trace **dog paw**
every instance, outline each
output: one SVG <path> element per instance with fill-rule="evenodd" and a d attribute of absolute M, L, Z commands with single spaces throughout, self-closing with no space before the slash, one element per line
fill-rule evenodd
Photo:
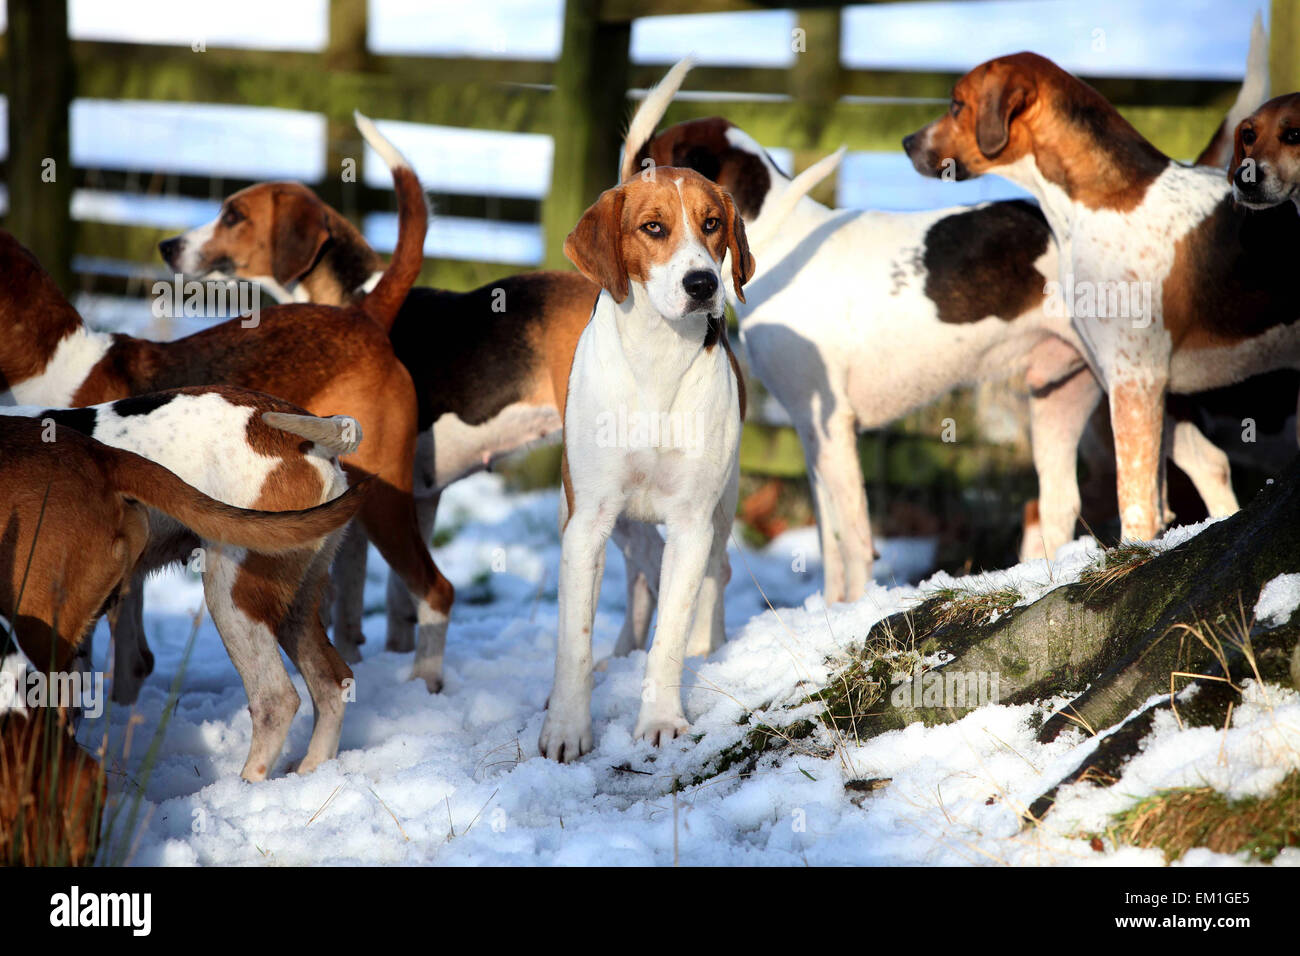
<path fill-rule="evenodd" d="M 385 646 L 386 651 L 398 653 L 409 653 L 415 649 L 415 641 L 413 632 L 404 632 L 399 634 L 389 634 Z"/>
<path fill-rule="evenodd" d="M 444 682 L 440 664 L 434 664 L 430 662 L 429 666 L 421 666 L 421 662 L 417 660 L 410 676 L 410 680 L 423 679 L 430 694 L 437 694 L 443 690 Z"/>
<path fill-rule="evenodd" d="M 360 651 L 359 644 L 364 642 L 364 638 L 355 643 L 344 641 L 336 642 L 335 648 L 342 660 L 349 664 L 359 664 L 362 660 L 362 655 Z"/>
<path fill-rule="evenodd" d="M 539 739 L 539 751 L 544 757 L 563 763 L 572 762 L 592 750 L 593 740 L 590 718 L 565 720 L 557 717 L 554 711 L 548 711 Z"/>
<path fill-rule="evenodd" d="M 638 720 L 634 732 L 635 739 L 649 741 L 652 745 L 659 747 L 686 733 L 691 727 L 683 715 L 642 715 Z"/>

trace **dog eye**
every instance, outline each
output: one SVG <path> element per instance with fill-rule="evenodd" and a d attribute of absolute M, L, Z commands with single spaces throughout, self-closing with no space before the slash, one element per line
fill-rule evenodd
<path fill-rule="evenodd" d="M 242 220 L 244 217 L 243 213 L 238 208 L 230 207 L 223 214 L 221 218 L 221 225 L 228 227 L 232 227 Z"/>
<path fill-rule="evenodd" d="M 956 118 L 964 107 L 964 103 L 962 101 L 954 99 L 951 103 L 950 108 L 950 113 L 953 118 Z"/>
<path fill-rule="evenodd" d="M 1242 129 L 1241 136 L 1243 145 L 1248 146 L 1253 145 L 1256 139 L 1256 135 L 1254 130 L 1250 128 Z"/>
<path fill-rule="evenodd" d="M 644 223 L 641 229 L 650 235 L 657 236 L 662 235 L 664 231 L 663 225 L 655 221 Z"/>
<path fill-rule="evenodd" d="M 720 227 L 720 220 L 715 217 L 710 217 L 705 219 L 702 225 L 703 232 L 707 234 L 715 232 Z"/>
<path fill-rule="evenodd" d="M 1292 127 L 1284 131 L 1281 136 L 1281 140 L 1288 145 L 1293 145 L 1300 144 L 1300 127 Z"/>

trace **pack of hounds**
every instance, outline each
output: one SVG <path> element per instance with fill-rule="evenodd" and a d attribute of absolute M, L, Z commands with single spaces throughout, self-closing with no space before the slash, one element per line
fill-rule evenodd
<path fill-rule="evenodd" d="M 464 294 L 417 286 L 428 211 L 415 171 L 367 118 L 356 116 L 361 133 L 392 171 L 399 211 L 399 241 L 387 267 L 354 226 L 301 184 L 260 183 L 226 198 L 215 221 L 161 243 L 162 259 L 179 274 L 258 280 L 281 298 L 250 328 L 238 318 L 162 343 L 90 329 L 15 237 L 0 233 L 0 611 L 33 668 L 72 669 L 101 613 L 113 632 L 113 700 L 130 705 L 154 666 L 142 627 L 142 578 L 201 549 L 206 606 L 245 685 L 253 726 L 244 779 L 261 781 L 273 770 L 300 702 L 279 651 L 301 671 L 315 711 L 314 732 L 294 770 L 304 774 L 337 755 L 351 668 L 359 659 L 367 542 L 389 563 L 386 649 L 414 653 L 411 674 L 438 693 L 454 593 L 428 551 L 440 491 L 502 455 L 553 435 L 563 440 L 558 642 L 554 684 L 538 746 L 545 758 L 573 762 L 591 749 L 592 623 L 608 538 L 626 554 L 628 609 L 615 653 L 644 647 L 657 608 L 636 735 L 659 746 L 688 730 L 680 690 L 683 661 L 720 647 L 746 390 L 724 315 L 733 304 L 748 368 L 787 410 L 803 445 L 820 534 L 826 602 L 857 601 L 871 580 L 874 546 L 855 440 L 963 385 L 1022 376 L 1030 389 L 1032 450 L 1040 497 L 1028 507 L 1021 558 L 1050 556 L 1073 537 L 1080 512 L 1077 455 L 1094 410 L 1107 398 L 1123 538 L 1152 540 L 1167 522 L 1165 458 L 1190 476 L 1211 515 L 1235 511 L 1229 457 L 1251 449 L 1214 438 L 1241 417 L 1191 397 L 1300 365 L 1300 305 L 1287 279 L 1300 234 L 1300 93 L 1267 101 L 1263 31 L 1257 22 L 1245 84 L 1224 124 L 1194 165 L 1167 158 L 1092 88 L 1043 57 L 1026 52 L 981 63 L 957 82 L 948 111 L 902 142 L 920 175 L 961 179 L 996 173 L 1036 198 L 914 213 L 831 210 L 808 195 L 839 164 L 843 149 L 791 179 L 749 135 L 722 117 L 658 126 L 692 64 L 683 60 L 643 99 L 628 129 L 618 184 L 596 198 L 564 243 L 576 271 L 525 273 Z M 691 422 L 703 441 L 610 441 L 602 426 L 612 412 Z M 1118 283 L 1152 290 L 1139 315 L 1053 302 L 1045 288 L 1111 288 Z M 1260 426 L 1293 430 L 1293 387 L 1249 391 Z"/>

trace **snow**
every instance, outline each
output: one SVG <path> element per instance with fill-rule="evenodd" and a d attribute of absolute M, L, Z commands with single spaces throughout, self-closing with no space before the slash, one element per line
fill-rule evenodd
<path fill-rule="evenodd" d="M 459 589 L 448 644 L 446 691 L 433 697 L 407 678 L 411 657 L 383 651 L 384 563 L 372 552 L 368 575 L 365 660 L 356 667 L 357 701 L 349 705 L 339 758 L 304 778 L 290 772 L 311 734 L 310 707 L 304 702 L 272 780 L 252 785 L 238 778 L 251 735 L 245 695 L 210 622 L 203 620 L 176 710 L 142 797 L 142 829 L 129 861 L 138 865 L 284 864 L 710 864 L 1161 864 L 1160 853 L 1127 848 L 1096 853 L 1079 834 L 1135 800 L 1165 786 L 1211 784 L 1231 794 L 1263 793 L 1300 760 L 1300 694 L 1250 685 L 1229 729 L 1180 730 L 1170 716 L 1113 789 L 1063 788 L 1057 807 L 1043 825 L 1022 830 L 1017 812 L 1073 769 L 1095 744 L 1075 730 L 1039 745 L 1031 721 L 1063 702 L 980 708 L 954 724 L 927 728 L 919 724 L 864 741 L 838 740 L 825 730 L 776 754 L 764 754 L 750 775 L 707 773 L 757 723 L 785 724 L 816 709 L 800 702 L 832 675 L 873 623 L 954 579 L 938 574 L 920 586 L 876 584 L 859 603 L 825 608 L 818 593 L 821 572 L 814 529 L 795 529 L 760 551 L 731 549 L 733 575 L 726 594 L 730 641 L 711 658 L 688 661 L 684 680 L 691 735 L 659 750 L 631 739 L 646 654 L 611 660 L 594 678 L 595 751 L 567 767 L 535 753 L 554 664 L 558 543 L 556 491 L 509 493 L 500 477 L 486 473 L 456 484 L 443 496 L 436 559 Z M 123 707 L 83 724 L 80 739 L 94 746 L 106 731 L 114 755 L 110 782 L 127 803 L 201 602 L 197 578 L 180 573 L 152 580 L 146 590 L 146 624 L 158 664 L 134 710 L 143 721 L 133 728 Z M 1071 581 L 1096 558 L 1096 544 L 1084 538 L 1063 549 L 1056 562 L 1031 562 L 1000 573 L 1029 593 Z M 594 633 L 597 660 L 611 653 L 626 600 L 621 555 L 611 548 Z M 928 554 L 926 543 L 885 541 L 881 572 L 905 580 Z M 883 789 L 862 793 L 845 790 L 845 781 L 889 777 Z M 101 624 L 94 662 L 103 668 L 108 642 Z M 1198 852 L 1197 863 L 1231 863 L 1235 859 Z M 1279 862 L 1300 863 L 1300 854 L 1283 854 Z"/>
<path fill-rule="evenodd" d="M 1262 589 L 1254 610 L 1254 616 L 1257 621 L 1270 627 L 1278 627 L 1288 622 L 1300 604 L 1300 574 L 1281 574 L 1267 582 Z"/>

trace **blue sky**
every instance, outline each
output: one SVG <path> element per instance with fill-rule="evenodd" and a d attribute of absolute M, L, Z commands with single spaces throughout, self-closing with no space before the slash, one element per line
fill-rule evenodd
<path fill-rule="evenodd" d="M 1252 17 L 1268 3 L 1255 0 L 983 0 L 976 2 L 883 3 L 846 9 L 840 57 L 852 67 L 963 70 L 993 55 L 1032 48 L 1079 74 L 1241 77 Z M 77 102 L 73 114 L 73 159 L 81 165 L 246 177 L 318 179 L 324 162 L 324 120 L 312 114 L 234 107 L 197 107 L 150 103 Z M 220 4 L 148 0 L 69 0 L 70 31 L 75 38 L 313 51 L 324 44 L 327 33 L 327 0 L 222 0 Z M 563 0 L 370 0 L 370 44 L 376 52 L 551 59 L 559 52 Z M 434 190 L 541 197 L 550 181 L 551 138 L 390 124 L 385 126 L 411 158 L 427 185 Z M 634 24 L 631 56 L 639 63 L 669 63 L 691 52 L 703 63 L 780 66 L 793 62 L 790 37 L 796 14 L 780 11 L 650 18 Z M 850 154 L 840 176 L 839 202 L 846 206 L 903 209 L 924 208 L 1013 195 L 1015 190 L 994 177 L 961 184 L 937 184 L 914 175 L 901 154 Z M 428 251 L 528 264 L 541 254 L 537 229 L 443 219 L 430 230 Z M 182 227 L 203 221 L 216 211 L 213 202 L 78 195 L 74 209 L 81 217 Z M 394 232 L 390 219 L 376 216 L 366 228 L 381 249 L 390 245 Z M 367 180 L 386 186 L 384 171 L 368 163 Z"/>

